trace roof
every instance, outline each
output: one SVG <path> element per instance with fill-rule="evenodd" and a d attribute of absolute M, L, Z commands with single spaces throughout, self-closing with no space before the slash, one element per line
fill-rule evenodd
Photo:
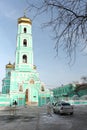
<path fill-rule="evenodd" d="M 27 18 L 25 15 L 22 17 L 18 18 L 18 24 L 24 23 L 31 24 L 32 24 L 32 23 L 31 19 Z"/>
<path fill-rule="evenodd" d="M 14 68 L 14 65 L 9 62 L 6 66 L 6 68 Z"/>

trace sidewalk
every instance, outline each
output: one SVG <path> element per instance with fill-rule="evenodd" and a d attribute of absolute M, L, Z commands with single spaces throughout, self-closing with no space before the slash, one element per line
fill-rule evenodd
<path fill-rule="evenodd" d="M 1 109 L 0 110 L 0 130 L 3 130 L 1 129 L 6 130 L 43 130 L 43 129 L 42 125 L 45 120 L 49 120 L 49 118 L 52 123 L 52 117 L 49 117 L 47 114 L 46 106 L 40 107 L 32 106 L 34 107 L 28 106 L 26 107 L 17 107 L 16 111 L 16 115 L 10 115 L 9 108 L 10 107 L 8 107 Z"/>
<path fill-rule="evenodd" d="M 47 113 L 46 110 L 47 112 L 46 107 L 46 106 L 41 107 L 35 106 L 26 106 L 28 107 L 22 106 L 17 106 L 16 109 L 16 114 L 19 115 L 25 115 L 30 116 L 31 115 L 38 116 L 38 114 L 42 114 Z M 0 107 L 0 115 L 10 115 L 10 109 L 12 108 L 8 107 Z"/>

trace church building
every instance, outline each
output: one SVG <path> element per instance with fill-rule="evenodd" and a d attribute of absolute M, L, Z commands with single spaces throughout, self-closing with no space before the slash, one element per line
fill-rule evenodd
<path fill-rule="evenodd" d="M 46 88 L 43 82 L 42 83 L 39 77 L 39 74 L 35 65 L 34 66 L 33 52 L 32 35 L 32 21 L 28 18 L 25 16 L 24 16 L 18 19 L 18 26 L 17 39 L 16 52 L 15 57 L 15 61 L 13 64 L 9 62 L 6 66 L 6 73 L 5 77 L 2 81 L 2 93 L 0 96 L 0 106 L 3 106 L 8 105 L 13 103 L 13 101 L 17 101 L 17 102 L 19 106 L 24 105 L 37 106 L 41 106 L 47 103 L 49 101 L 47 100 L 52 100 L 53 96 L 53 92 Z"/>

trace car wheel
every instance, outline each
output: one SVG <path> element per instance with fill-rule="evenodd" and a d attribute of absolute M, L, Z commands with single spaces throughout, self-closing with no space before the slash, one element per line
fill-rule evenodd
<path fill-rule="evenodd" d="M 56 113 L 54 108 L 53 111 L 55 113 Z"/>
<path fill-rule="evenodd" d="M 58 113 L 61 115 L 63 115 L 63 113 Z"/>
<path fill-rule="evenodd" d="M 73 112 L 71 112 L 70 115 L 73 115 Z"/>

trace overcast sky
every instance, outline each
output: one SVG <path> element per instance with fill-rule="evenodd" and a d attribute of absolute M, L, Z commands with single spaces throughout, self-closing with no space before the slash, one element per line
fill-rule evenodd
<path fill-rule="evenodd" d="M 52 33 L 50 29 L 43 29 L 42 30 L 41 25 L 46 18 L 46 16 L 42 17 L 42 16 L 37 17 L 39 18 L 34 19 L 34 21 L 32 21 L 32 37 L 33 41 L 34 59 L 34 63 L 37 67 L 37 72 L 38 72 L 40 76 L 40 80 L 45 83 L 48 88 L 53 88 L 61 85 L 62 84 L 66 84 L 70 83 L 74 81 L 80 81 L 80 78 L 83 76 L 87 76 L 87 60 L 86 49 L 82 54 L 82 52 L 77 54 L 76 61 L 74 65 L 73 66 L 69 66 L 68 63 L 68 59 L 65 58 L 65 53 L 61 50 L 59 50 L 59 56 L 55 58 L 56 52 L 54 49 L 55 41 L 52 40 Z M 11 63 L 15 62 L 15 55 L 16 45 L 17 27 L 17 20 L 18 18 L 23 16 L 24 14 L 24 9 L 28 7 L 27 6 L 26 0 L 0 0 L 0 62 L 0 91 L 2 87 L 2 80 L 5 76 L 5 68 L 6 64 L 8 64 L 9 60 Z M 34 13 L 28 12 L 26 16 L 32 19 Z"/>

